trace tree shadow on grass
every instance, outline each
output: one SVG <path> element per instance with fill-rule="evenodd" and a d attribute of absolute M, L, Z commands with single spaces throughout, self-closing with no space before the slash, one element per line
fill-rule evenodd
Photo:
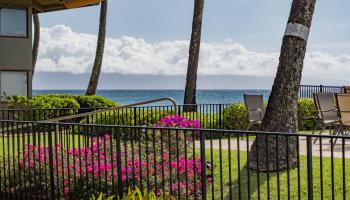
<path fill-rule="evenodd" d="M 239 156 L 241 160 L 238 162 L 238 151 L 231 151 L 229 154 L 228 151 L 223 151 L 216 154 L 216 152 L 213 153 L 213 184 L 209 185 L 207 195 L 208 199 L 278 199 L 278 195 L 282 199 L 298 199 L 298 170 L 295 168 L 289 170 L 289 174 L 286 170 L 279 172 L 258 172 L 254 170 L 248 170 L 246 166 L 246 159 L 247 157 L 246 152 L 241 151 Z M 300 187 L 306 187 L 308 186 L 301 182 Z M 306 176 L 303 172 L 300 176 Z M 300 195 L 304 197 L 304 194 Z"/>
<path fill-rule="evenodd" d="M 276 193 L 275 188 L 270 186 L 274 185 L 273 181 L 277 182 L 277 174 L 269 172 L 269 173 L 262 172 L 258 172 L 254 170 L 249 170 L 246 165 L 239 171 L 231 186 L 228 183 L 228 193 L 224 197 L 224 199 L 268 199 L 269 196 L 272 197 L 271 193 Z"/>
<path fill-rule="evenodd" d="M 259 172 L 247 169 L 245 159 L 241 160 L 243 164 L 238 173 L 238 166 L 236 162 L 237 168 L 232 168 L 231 173 L 234 177 L 231 186 L 229 179 L 223 177 L 223 187 L 224 185 L 223 199 L 308 199 L 307 164 L 306 156 L 300 156 L 300 168 L 292 168 L 289 170 L 285 170 L 278 172 Z M 345 183 L 346 193 L 350 193 L 350 177 L 346 176 L 344 181 L 343 172 L 343 161 L 339 158 L 334 158 L 334 166 L 332 171 L 331 159 L 326 157 L 322 158 L 322 175 L 320 172 L 320 157 L 313 157 L 313 173 L 312 177 L 313 183 L 313 193 L 314 199 L 321 199 L 321 191 L 324 199 L 332 199 L 332 175 L 334 180 L 334 199 L 343 199 L 343 182 Z M 346 158 L 344 167 L 350 167 L 350 160 Z M 220 199 L 219 193 L 215 193 L 215 199 Z M 235 163 L 238 159 L 232 159 Z"/>

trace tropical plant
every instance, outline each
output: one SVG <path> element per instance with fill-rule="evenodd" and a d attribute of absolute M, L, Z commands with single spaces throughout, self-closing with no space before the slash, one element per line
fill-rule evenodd
<path fill-rule="evenodd" d="M 194 5 L 194 11 L 192 25 L 192 32 L 189 51 L 187 74 L 185 90 L 184 99 L 184 104 L 196 104 L 196 94 L 197 72 L 198 66 L 201 38 L 202 20 L 203 16 L 204 0 L 195 0 Z M 195 111 L 196 107 L 194 106 L 186 106 L 184 111 Z"/>
<path fill-rule="evenodd" d="M 288 33 L 284 35 L 283 39 L 277 72 L 269 99 L 266 113 L 262 122 L 261 129 L 264 131 L 289 132 L 297 132 L 298 127 L 297 103 L 303 66 L 307 43 L 307 37 L 300 36 L 303 34 L 308 34 L 311 24 L 315 6 L 316 0 L 293 0 L 287 26 L 298 26 L 299 33 Z M 282 170 L 288 167 L 292 167 L 297 165 L 297 137 L 284 137 L 278 138 L 278 159 L 275 152 L 277 147 L 276 136 L 271 136 L 259 135 L 254 142 L 250 151 L 249 166 L 250 168 L 264 171 L 269 170 Z"/>
<path fill-rule="evenodd" d="M 102 65 L 104 50 L 105 44 L 106 30 L 107 12 L 108 4 L 108 0 L 103 0 L 105 1 L 101 1 L 100 15 L 99 28 L 96 51 L 95 59 L 91 74 L 89 84 L 86 93 L 86 95 L 95 95 L 96 93 L 97 88 L 100 74 Z"/>
<path fill-rule="evenodd" d="M 89 200 L 112 200 L 116 197 L 114 195 L 107 197 L 103 193 L 99 193 L 101 194 L 97 197 L 96 198 L 93 194 L 92 197 L 89 198 Z"/>
<path fill-rule="evenodd" d="M 298 118 L 299 130 L 302 131 L 306 131 L 315 129 L 316 123 L 314 119 L 317 115 L 317 111 L 313 100 L 311 99 L 299 99 L 298 102 Z"/>
<path fill-rule="evenodd" d="M 37 58 L 39 49 L 40 37 L 40 24 L 39 15 L 36 13 L 33 14 L 34 31 L 32 55 L 32 60 L 33 74 L 34 74 Z"/>
<path fill-rule="evenodd" d="M 157 197 L 157 195 L 153 192 L 149 192 L 146 190 L 142 193 L 140 189 L 137 187 L 134 188 L 136 189 L 130 189 L 129 187 L 128 194 L 121 199 L 123 200 L 175 200 L 176 198 L 171 196 L 169 193 L 167 193 L 163 195 L 160 196 L 162 197 Z M 97 197 L 96 198 L 93 194 L 92 197 L 88 200 L 111 200 L 116 199 L 114 195 L 107 197 L 103 193 L 99 193 L 101 194 Z"/>
<path fill-rule="evenodd" d="M 155 136 L 154 140 L 158 144 L 163 144 L 163 148 L 169 152 L 169 156 L 175 156 L 178 154 L 183 155 L 187 154 L 190 155 L 194 152 L 192 151 L 193 143 L 192 145 L 193 138 L 199 137 L 196 132 L 188 132 L 181 130 L 159 130 Z M 200 129 L 200 123 L 196 120 L 190 120 L 184 117 L 179 116 L 175 115 L 167 115 L 160 120 L 156 125 L 156 127 L 179 128 L 185 128 Z M 158 150 L 163 151 L 159 148 L 158 146 Z"/>
<path fill-rule="evenodd" d="M 140 134 L 149 135 L 149 139 L 156 138 L 151 136 L 161 135 L 161 131 L 140 133 L 136 136 L 129 130 L 125 130 L 121 135 L 124 140 L 121 143 L 119 151 L 115 137 L 111 132 L 107 131 L 99 134 L 97 129 L 94 133 L 81 133 L 81 135 L 94 135 L 90 138 L 83 139 L 87 145 L 79 144 L 71 145 L 56 143 L 53 147 L 30 144 L 25 144 L 23 155 L 19 156 L 20 169 L 18 174 L 21 174 L 19 184 L 26 185 L 26 187 L 11 184 L 9 189 L 18 188 L 26 188 L 23 192 L 34 191 L 49 191 L 51 187 L 47 184 L 51 179 L 56 184 L 54 189 L 56 194 L 63 198 L 84 199 L 89 198 L 91 194 L 97 194 L 102 191 L 107 195 L 111 195 L 119 185 L 117 184 L 122 182 L 124 191 L 135 184 L 140 187 L 145 185 L 152 191 L 157 191 L 156 196 L 169 191 L 180 191 L 181 193 L 188 192 L 188 196 L 201 195 L 194 192 L 201 186 L 201 169 L 202 171 L 201 159 L 194 153 L 183 154 L 183 149 L 178 146 L 179 151 L 169 148 L 161 148 L 169 141 L 155 140 L 148 142 L 141 138 Z M 198 122 L 171 116 L 175 123 L 182 127 L 199 127 Z M 167 126 L 168 120 L 161 120 L 158 126 Z M 173 137 L 169 137 L 171 145 L 177 142 Z M 207 181 L 209 186 L 212 179 L 208 176 Z M 47 170 L 52 169 L 53 177 Z M 171 127 L 176 127 L 173 123 L 169 123 Z M 121 162 L 118 164 L 118 156 L 120 156 Z M 120 167 L 120 174 L 118 174 L 118 165 Z M 187 144 L 187 141 L 183 141 L 182 144 Z M 132 137 L 132 141 L 127 140 Z"/>
<path fill-rule="evenodd" d="M 228 107 L 224 110 L 224 121 L 225 129 L 234 130 L 246 130 L 248 126 L 248 113 L 244 104 L 242 103 L 235 103 Z"/>

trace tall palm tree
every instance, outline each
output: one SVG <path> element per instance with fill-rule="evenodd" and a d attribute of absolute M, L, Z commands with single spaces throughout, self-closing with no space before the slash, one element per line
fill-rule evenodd
<path fill-rule="evenodd" d="M 33 13 L 34 30 L 34 38 L 33 42 L 32 57 L 32 62 L 33 72 L 34 74 L 37 59 L 39 47 L 40 39 L 40 22 L 39 17 L 37 13 L 35 13 L 34 15 Z"/>
<path fill-rule="evenodd" d="M 190 44 L 189 53 L 187 73 L 185 92 L 184 99 L 184 104 L 196 104 L 196 93 L 197 73 L 198 65 L 200 48 L 201 38 L 202 20 L 203 16 L 204 0 L 195 0 L 194 5 L 194 10 L 192 26 L 192 32 Z M 186 106 L 188 107 L 184 107 L 185 111 L 194 111 L 196 107 L 192 106 Z"/>
<path fill-rule="evenodd" d="M 316 0 L 293 0 L 287 27 L 285 35 L 283 39 L 277 72 L 269 99 L 266 113 L 262 123 L 261 129 L 264 131 L 289 132 L 296 133 L 298 129 L 297 114 L 297 107 L 298 93 L 302 74 L 304 57 L 306 50 L 308 33 L 311 26 Z M 281 137 L 261 135 L 256 138 L 250 151 L 249 164 L 249 168 L 256 169 L 263 171 L 270 170 L 281 170 L 297 165 L 297 137 Z M 278 158 L 276 153 L 278 149 Z"/>
<path fill-rule="evenodd" d="M 101 70 L 103 58 L 105 42 L 106 30 L 106 24 L 107 12 L 108 2 L 109 1 L 105 0 L 101 2 L 100 16 L 99 27 L 99 32 L 97 42 L 96 52 L 94 64 L 92 70 L 88 87 L 86 93 L 86 95 L 95 95 L 97 90 L 97 87 Z"/>

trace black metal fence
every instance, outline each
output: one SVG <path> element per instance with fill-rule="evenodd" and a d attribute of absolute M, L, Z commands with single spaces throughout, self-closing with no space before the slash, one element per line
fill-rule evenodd
<path fill-rule="evenodd" d="M 198 104 L 196 105 L 161 106 L 148 106 L 124 108 L 113 111 L 91 115 L 88 119 L 87 117 L 66 121 L 67 122 L 79 122 L 92 123 L 95 121 L 100 121 L 101 123 L 115 125 L 141 125 L 145 124 L 148 125 L 153 123 L 166 114 L 175 114 L 186 117 L 199 120 L 202 124 L 202 128 L 219 129 L 224 129 L 224 123 L 223 121 L 225 116 L 224 110 L 232 104 Z M 45 120 L 58 118 L 66 116 L 85 113 L 106 108 L 55 108 L 43 109 L 39 108 L 35 109 L 19 109 L 0 109 L 0 119 L 13 120 L 41 121 Z M 313 93 L 322 92 L 330 92 L 339 93 L 343 92 L 343 87 L 339 86 L 307 85 L 301 85 L 299 95 L 300 98 L 312 98 Z M 185 107 L 189 106 L 192 107 L 197 112 L 185 112 Z"/>
<path fill-rule="evenodd" d="M 349 160 L 350 136 L 336 136 L 236 131 L 211 130 L 207 129 L 180 129 L 76 124 L 68 123 L 46 123 L 9 121 L 3 120 L 0 138 L 0 199 L 87 199 L 92 194 L 104 193 L 121 196 L 127 192 L 128 188 L 137 187 L 155 192 L 159 196 L 171 196 L 177 199 L 324 199 L 346 199 L 350 191 Z M 255 158 L 249 150 L 257 137 L 265 144 L 255 150 Z M 335 146 L 329 144 L 337 139 Z M 318 137 L 317 143 L 312 142 Z"/>
<path fill-rule="evenodd" d="M 341 86 L 333 86 L 315 85 L 301 85 L 300 88 L 299 93 L 299 97 L 302 98 L 313 98 L 313 95 L 314 93 L 325 92 L 342 93 L 343 91 L 343 87 Z"/>
<path fill-rule="evenodd" d="M 90 113 L 91 111 L 102 110 L 106 108 L 72 109 L 67 108 L 59 109 L 6 109 L 0 110 L 0 119 L 22 121 L 37 121 L 54 120 L 58 118 L 60 122 L 91 124 L 123 125 L 135 126 L 139 126 L 143 125 L 148 126 L 153 126 L 163 117 L 167 115 L 176 115 L 188 118 L 189 119 L 197 119 L 201 124 L 201 128 L 212 129 L 225 129 L 225 109 L 231 105 L 229 104 L 199 104 L 197 105 L 188 105 L 168 106 L 150 106 L 140 107 L 120 108 L 99 113 L 95 113 L 80 117 L 68 119 L 62 119 L 62 117 L 72 116 L 78 114 Z M 195 107 L 196 112 L 185 112 L 185 107 L 188 106 Z"/>

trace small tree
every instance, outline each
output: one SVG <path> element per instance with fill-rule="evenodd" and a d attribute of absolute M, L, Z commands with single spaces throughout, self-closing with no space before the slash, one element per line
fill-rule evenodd
<path fill-rule="evenodd" d="M 311 26 L 316 0 L 293 0 L 286 33 L 283 39 L 277 72 L 269 99 L 266 113 L 262 123 L 261 129 L 264 131 L 287 132 L 297 133 L 298 128 L 297 105 L 298 95 L 307 43 L 307 39 L 308 31 Z M 270 170 L 279 170 L 286 169 L 289 163 L 290 167 L 297 165 L 297 137 L 258 135 L 251 148 L 249 160 L 249 168 L 256 169 L 263 171 Z"/>

